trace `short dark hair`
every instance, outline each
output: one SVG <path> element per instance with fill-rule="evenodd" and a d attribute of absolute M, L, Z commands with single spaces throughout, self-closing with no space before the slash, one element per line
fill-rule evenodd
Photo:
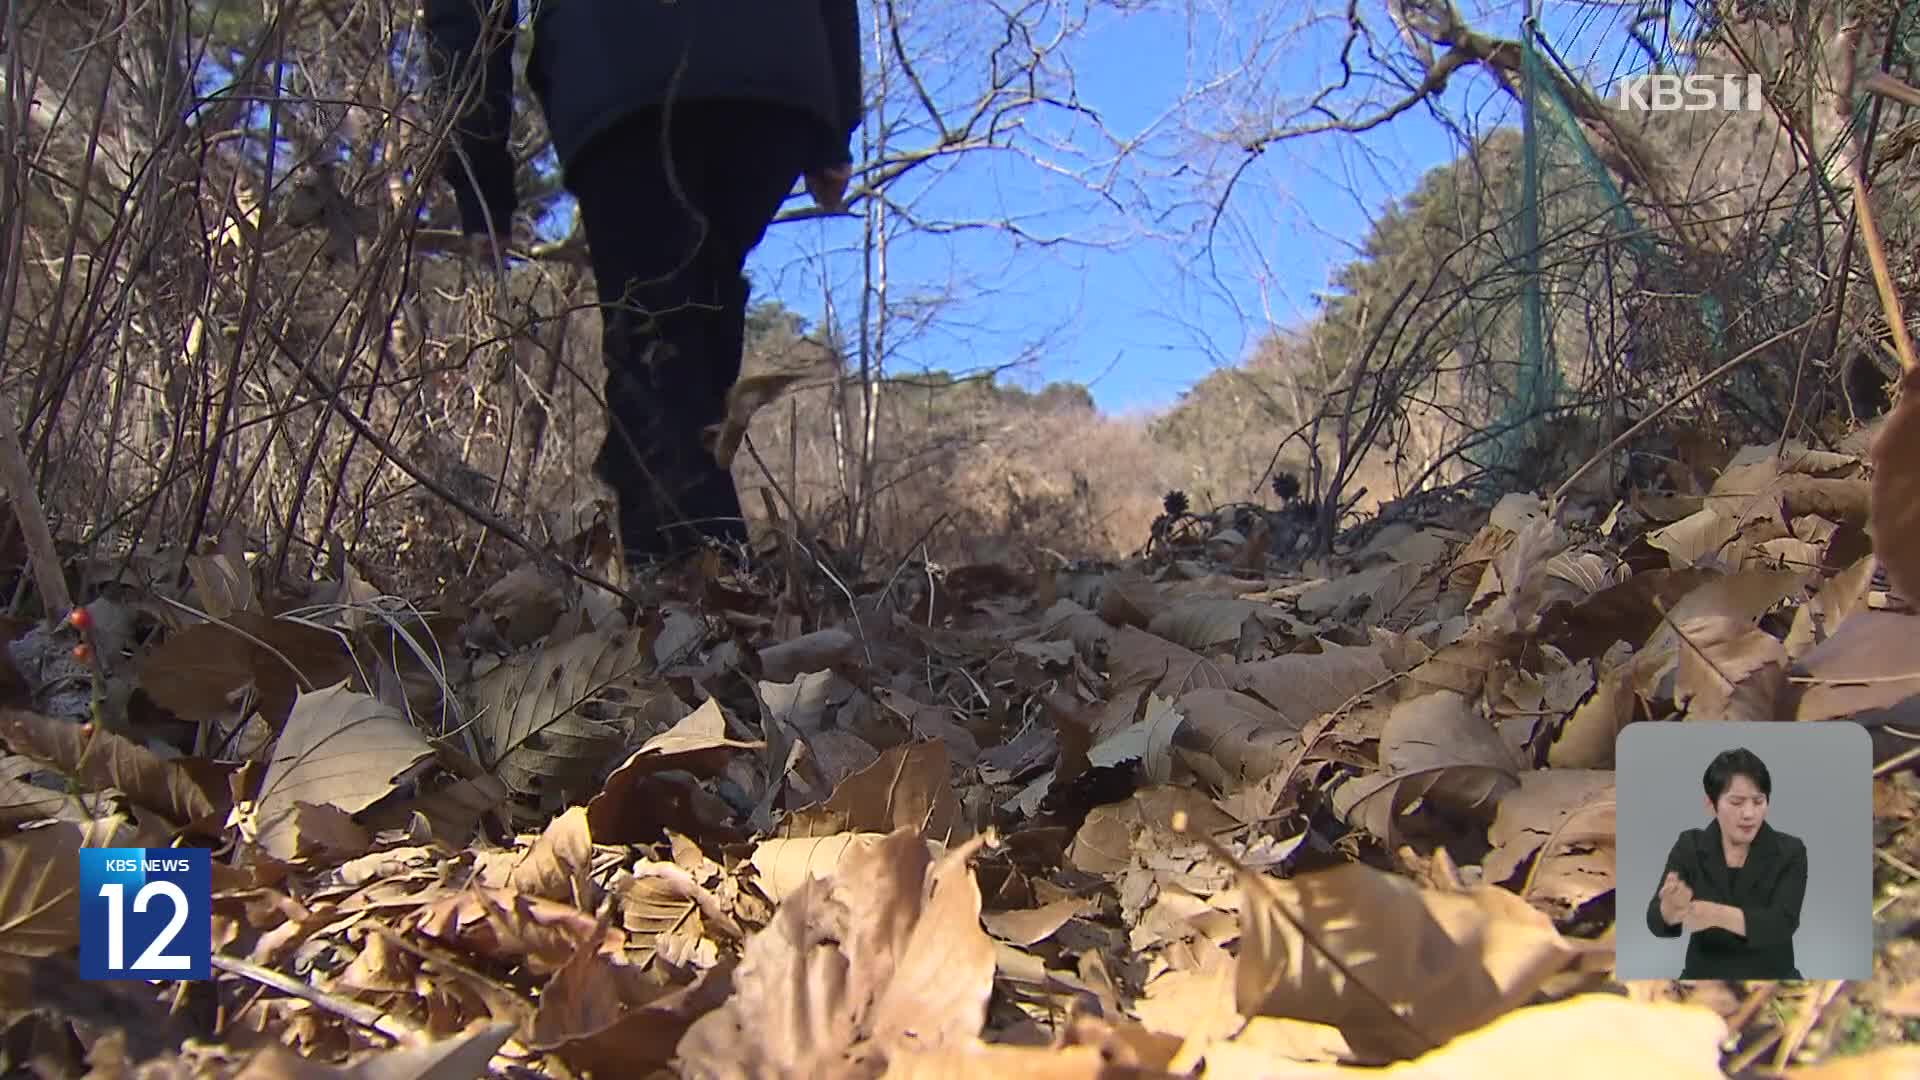
<path fill-rule="evenodd" d="M 1746 775 L 1762 793 L 1770 799 L 1771 793 L 1771 777 L 1766 765 L 1755 753 L 1743 747 L 1723 751 L 1711 761 L 1704 772 L 1703 785 L 1709 800 L 1716 806 L 1736 775 Z"/>

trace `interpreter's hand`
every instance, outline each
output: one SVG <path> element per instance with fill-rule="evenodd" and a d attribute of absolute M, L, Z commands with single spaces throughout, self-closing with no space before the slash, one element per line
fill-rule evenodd
<path fill-rule="evenodd" d="M 1694 933 L 1721 925 L 1715 905 L 1705 902 L 1697 902 L 1689 905 L 1680 922 L 1686 933 Z"/>
<path fill-rule="evenodd" d="M 1658 893 L 1661 918 L 1668 924 L 1683 924 L 1693 900 L 1692 890 L 1679 876 L 1676 872 L 1668 871 Z"/>
<path fill-rule="evenodd" d="M 850 163 L 808 171 L 804 177 L 806 188 L 818 208 L 830 212 L 837 212 L 844 208 L 845 193 L 853 171 Z"/>

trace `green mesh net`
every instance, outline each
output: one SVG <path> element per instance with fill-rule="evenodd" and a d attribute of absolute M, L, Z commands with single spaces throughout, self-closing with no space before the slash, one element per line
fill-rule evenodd
<path fill-rule="evenodd" d="M 1496 242 L 1519 285 L 1485 329 L 1518 346 L 1514 363 L 1483 405 L 1491 436 L 1467 456 L 1491 490 L 1505 490 L 1553 463 L 1544 450 L 1555 416 L 1575 416 L 1608 437 L 1723 362 L 1812 320 L 1835 273 L 1835 246 L 1819 242 L 1845 226 L 1850 194 L 1832 189 L 1825 169 L 1796 166 L 1732 196 L 1724 212 L 1696 214 L 1722 232 L 1711 246 L 1686 235 L 1647 193 L 1621 184 L 1585 132 L 1562 88 L 1584 85 L 1598 89 L 1624 74 L 1697 71 L 1722 29 L 1713 6 L 1646 8 L 1616 72 L 1574 71 L 1527 19 L 1521 31 L 1521 139 Z M 1777 434 L 1803 401 L 1809 351 L 1825 339 L 1815 330 L 1787 340 L 1757 356 L 1674 415 Z M 1680 160 L 1733 144 L 1759 119 L 1670 113 L 1626 118 L 1652 143 Z M 1896 68 L 1920 51 L 1915 25 L 1920 0 L 1907 0 L 1888 32 L 1889 55 Z M 1770 96 L 1792 91 L 1800 73 L 1789 64 L 1763 75 Z M 1853 111 L 1853 129 L 1868 132 L 1875 108 L 1871 95 L 1859 93 Z"/>

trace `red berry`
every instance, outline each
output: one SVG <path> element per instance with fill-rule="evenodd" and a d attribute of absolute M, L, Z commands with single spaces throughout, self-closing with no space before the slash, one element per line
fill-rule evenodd
<path fill-rule="evenodd" d="M 72 653 L 74 659 L 83 664 L 91 662 L 93 654 L 92 646 L 83 642 L 74 646 Z"/>
<path fill-rule="evenodd" d="M 70 613 L 66 621 L 73 627 L 83 633 L 90 631 L 93 625 L 93 620 L 89 611 L 83 607 L 76 607 Z"/>

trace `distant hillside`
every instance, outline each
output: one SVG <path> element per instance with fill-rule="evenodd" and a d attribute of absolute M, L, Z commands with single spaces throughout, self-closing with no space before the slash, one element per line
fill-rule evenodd
<path fill-rule="evenodd" d="M 924 542 L 935 558 L 972 559 L 1022 557 L 1037 544 L 1069 557 L 1118 555 L 1143 545 L 1166 490 L 1182 482 L 1185 467 L 1169 448 L 1152 442 L 1145 422 L 1104 417 L 1084 384 L 1052 382 L 1034 391 L 987 376 L 970 377 L 939 371 L 901 374 L 881 383 L 875 421 L 875 489 L 870 546 L 901 552 Z M 818 378 L 757 415 L 749 431 L 776 479 L 815 531 L 837 541 L 846 535 L 856 450 L 866 413 L 856 380 L 848 379 L 840 399 Z M 832 365 L 834 353 L 801 317 L 773 302 L 757 307 L 750 322 L 749 371 L 767 371 Z M 735 472 L 752 515 L 761 511 L 761 491 L 772 487 L 757 463 L 736 460 Z"/>
<path fill-rule="evenodd" d="M 1314 446 L 1325 468 L 1332 468 L 1338 443 L 1338 411 L 1315 432 L 1310 423 L 1376 336 L 1383 338 L 1376 351 L 1421 352 L 1423 370 L 1403 388 L 1435 406 L 1396 419 L 1369 457 L 1359 482 L 1379 498 L 1391 496 L 1395 476 L 1421 466 L 1476 417 L 1469 406 L 1475 387 L 1458 373 L 1486 370 L 1471 363 L 1480 354 L 1517 349 L 1503 295 L 1513 293 L 1512 271 L 1501 268 L 1501 245 L 1474 243 L 1501 230 L 1503 199 L 1514 181 L 1519 133 L 1500 129 L 1481 142 L 1475 153 L 1428 172 L 1408 195 L 1383 208 L 1355 258 L 1337 269 L 1311 320 L 1303 327 L 1275 329 L 1259 341 L 1243 364 L 1211 373 L 1152 425 L 1153 438 L 1190 461 L 1186 482 L 1203 501 L 1241 501 L 1263 490 L 1278 451 L 1278 466 L 1304 476 Z M 1365 380 L 1351 403 L 1357 418 L 1376 405 L 1373 381 Z M 1377 334 L 1402 291 L 1395 334 Z M 1453 302 L 1464 293 L 1476 302 Z"/>

